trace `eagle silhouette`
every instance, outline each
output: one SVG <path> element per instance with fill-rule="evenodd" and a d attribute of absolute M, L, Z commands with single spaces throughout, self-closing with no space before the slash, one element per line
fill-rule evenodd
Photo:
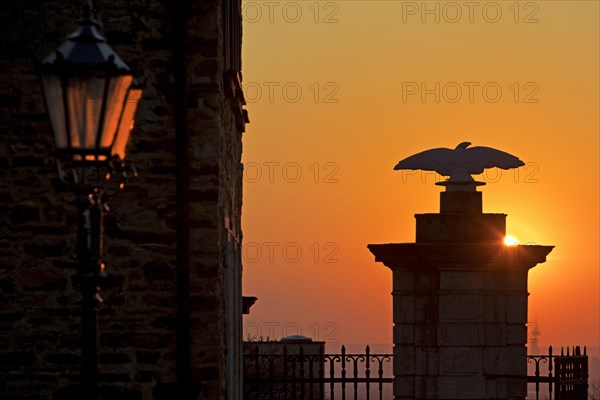
<path fill-rule="evenodd" d="M 498 167 L 496 168 L 507 169 L 516 168 L 525 165 L 519 158 L 507 153 L 493 148 L 481 146 L 470 147 L 471 142 L 461 142 L 455 149 L 445 148 L 435 148 L 418 153 L 399 161 L 393 170 L 421 170 L 434 171 L 444 176 L 448 176 L 447 182 L 452 183 L 465 182 L 475 182 L 470 174 L 479 174 L 483 173 L 484 169 Z"/>

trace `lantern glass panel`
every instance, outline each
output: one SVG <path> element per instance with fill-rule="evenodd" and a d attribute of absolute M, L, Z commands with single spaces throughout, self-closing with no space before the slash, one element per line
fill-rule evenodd
<path fill-rule="evenodd" d="M 98 131 L 98 127 L 102 114 L 102 106 L 106 84 L 106 79 L 101 77 L 75 77 L 69 80 L 67 90 L 67 95 L 69 111 L 70 135 L 70 145 L 73 149 L 92 150 L 96 149 L 96 143 Z"/>
<path fill-rule="evenodd" d="M 130 134 L 134 126 L 134 119 L 138 104 L 142 95 L 142 89 L 134 87 L 130 87 L 124 100 L 124 105 L 123 112 L 120 118 L 117 134 L 114 145 L 112 149 L 112 155 L 115 155 L 125 160 L 126 152 L 126 148 L 129 141 Z"/>
<path fill-rule="evenodd" d="M 67 130 L 65 116 L 65 112 L 63 96 L 63 89 L 58 75 L 46 73 L 42 75 L 42 84 L 47 108 L 54 133 L 56 146 L 60 149 L 64 149 L 68 147 L 69 142 L 67 136 Z"/>
<path fill-rule="evenodd" d="M 114 82 L 111 88 L 111 92 L 107 98 L 105 120 L 103 131 L 101 134 L 100 147 L 107 149 L 116 144 L 118 140 L 118 134 L 119 124 L 123 111 L 126 106 L 127 98 L 129 89 L 133 80 L 132 75 L 121 75 L 113 78 Z M 111 153 L 114 154 L 114 147 Z"/>

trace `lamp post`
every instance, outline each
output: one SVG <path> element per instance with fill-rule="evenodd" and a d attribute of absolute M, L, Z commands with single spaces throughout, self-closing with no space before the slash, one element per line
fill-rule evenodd
<path fill-rule="evenodd" d="M 98 305 L 102 301 L 99 292 L 102 281 L 106 279 L 103 260 L 103 218 L 108 209 L 107 201 L 109 194 L 105 189 L 109 180 L 117 175 L 125 178 L 134 172 L 133 167 L 125 162 L 126 150 L 142 88 L 134 81 L 132 71 L 109 46 L 100 31 L 101 26 L 94 14 L 91 0 L 83 0 L 83 17 L 78 22 L 79 26 L 62 45 L 41 62 L 39 66 L 46 104 L 54 134 L 60 178 L 72 185 L 78 193 L 79 219 L 77 241 L 77 253 L 78 265 L 73 279 L 81 291 L 82 335 L 81 399 L 97 399 L 98 321 Z"/>

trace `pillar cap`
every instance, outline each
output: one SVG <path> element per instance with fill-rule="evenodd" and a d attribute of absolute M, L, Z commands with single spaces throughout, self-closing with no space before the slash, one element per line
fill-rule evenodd
<path fill-rule="evenodd" d="M 518 245 L 508 246 L 501 242 L 496 242 L 478 243 L 404 243 L 370 244 L 367 247 L 375 257 L 375 262 L 381 262 L 389 268 L 438 269 L 449 268 L 474 269 L 494 269 L 498 268 L 520 270 L 528 270 L 538 264 L 546 261 L 546 257 L 555 246 L 533 245 Z"/>
<path fill-rule="evenodd" d="M 484 182 L 476 181 L 472 180 L 468 181 L 453 181 L 447 180 L 440 182 L 436 182 L 435 185 L 442 186 L 446 188 L 446 192 L 475 192 L 477 186 L 482 186 L 487 184 Z"/>

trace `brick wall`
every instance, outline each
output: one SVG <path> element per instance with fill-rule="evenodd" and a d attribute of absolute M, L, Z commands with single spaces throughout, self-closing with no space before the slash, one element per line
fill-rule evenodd
<path fill-rule="evenodd" d="M 3 128 L 0 146 L 0 398 L 5 399 L 48 399 L 60 389 L 78 383 L 80 362 L 80 321 L 77 292 L 70 279 L 75 267 L 75 243 L 77 215 L 73 196 L 56 176 L 52 134 L 34 64 L 53 50 L 73 31 L 80 8 L 80 1 L 14 1 L 3 6 L 0 29 L 4 49 L 0 54 L 0 114 Z M 100 310 L 100 387 L 104 399 L 150 399 L 156 383 L 176 381 L 176 274 L 177 258 L 176 145 L 174 111 L 174 26 L 171 2 L 132 0 L 105 0 L 98 4 L 108 42 L 146 83 L 130 147 L 129 159 L 139 167 L 140 177 L 128 184 L 123 192 L 110 201 L 112 210 L 105 222 L 106 260 L 109 281 L 100 293 L 105 301 Z M 187 80 L 187 123 L 190 140 L 190 285 L 192 381 L 203 383 L 200 399 L 227 398 L 228 387 L 235 387 L 235 369 L 228 355 L 241 337 L 230 337 L 241 323 L 241 267 L 239 247 L 241 243 L 241 137 L 244 116 L 239 112 L 243 100 L 239 91 L 227 96 L 228 80 L 224 80 L 222 1 L 189 1 L 185 49 Z"/>

